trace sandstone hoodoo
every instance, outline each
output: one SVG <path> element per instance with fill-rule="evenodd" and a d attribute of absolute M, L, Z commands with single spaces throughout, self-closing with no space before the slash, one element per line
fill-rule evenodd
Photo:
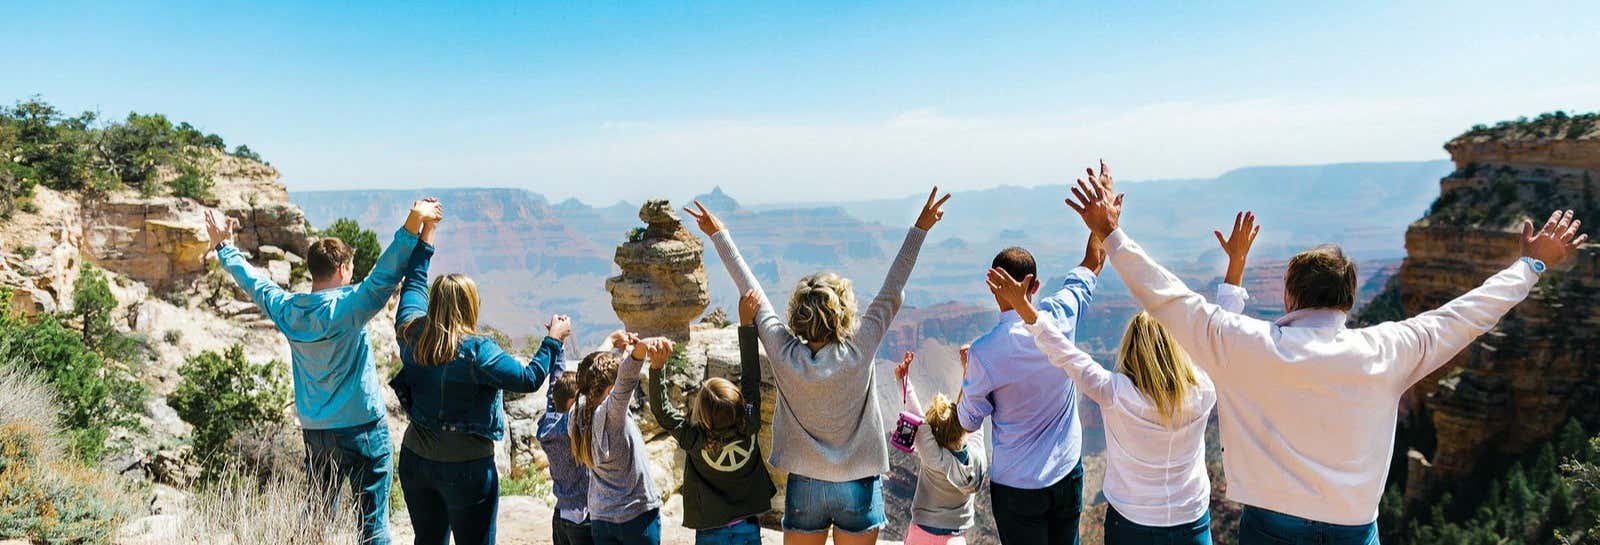
<path fill-rule="evenodd" d="M 628 329 L 645 336 L 663 335 L 679 342 L 688 341 L 690 334 L 689 325 L 704 312 L 709 304 L 708 281 L 703 264 L 703 244 L 684 227 L 666 200 L 650 200 L 641 207 L 639 216 L 647 225 L 629 232 L 627 241 L 618 247 L 615 253 L 615 261 L 622 273 L 606 280 L 606 287 L 612 298 L 612 305 L 618 317 Z"/>
<path fill-rule="evenodd" d="M 1591 409 L 1600 398 L 1600 356 L 1594 349 L 1600 326 L 1600 244 L 1583 247 L 1569 269 L 1548 271 L 1526 301 L 1512 310 L 1498 326 L 1417 387 L 1414 397 L 1425 400 L 1426 417 L 1432 422 L 1436 446 L 1431 453 L 1411 452 L 1407 495 L 1422 498 L 1439 484 L 1468 477 L 1492 461 L 1529 453 L 1574 417 L 1593 430 L 1600 424 L 1600 414 Z M 1528 217 L 1539 223 L 1554 209 L 1571 209 L 1584 219 L 1600 216 L 1600 116 L 1555 114 L 1488 127 L 1480 126 L 1446 144 L 1457 169 L 1441 181 L 1441 195 L 1427 215 L 1409 228 L 1406 238 L 1407 255 L 1396 288 L 1407 316 L 1431 309 L 1472 288 L 1519 257 L 1519 222 Z"/>

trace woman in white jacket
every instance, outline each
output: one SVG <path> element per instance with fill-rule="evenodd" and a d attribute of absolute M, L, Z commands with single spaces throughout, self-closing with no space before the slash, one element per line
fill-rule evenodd
<path fill-rule="evenodd" d="M 1167 331 L 1149 315 L 1141 312 L 1131 320 L 1122 339 L 1116 372 L 1105 370 L 1088 354 L 1076 348 L 1049 317 L 1035 312 L 1025 294 L 1032 279 L 1013 280 L 1003 269 L 993 269 L 988 282 L 995 294 L 1016 308 L 1043 353 L 1100 406 L 1107 437 L 1107 466 L 1103 492 L 1109 504 L 1104 522 L 1105 544 L 1158 543 L 1210 545 L 1209 484 L 1205 463 L 1204 429 L 1217 400 L 1217 391 L 1208 376 L 1195 366 Z M 1259 231 L 1250 212 L 1237 214 L 1231 237 L 1215 234 L 1230 258 L 1228 273 L 1218 291 L 1218 305 L 1232 313 L 1242 312 L 1246 295 L 1241 285 L 1246 256 Z"/>

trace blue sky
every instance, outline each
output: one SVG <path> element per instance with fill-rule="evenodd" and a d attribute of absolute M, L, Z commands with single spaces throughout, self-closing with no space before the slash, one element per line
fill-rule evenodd
<path fill-rule="evenodd" d="M 1 101 L 37 94 L 69 111 L 161 112 L 253 147 L 280 169 L 290 190 L 442 186 L 514 186 L 600 204 L 664 193 L 683 196 L 718 185 L 751 202 L 838 200 L 908 194 L 935 183 L 959 189 L 1061 182 L 1104 155 L 1125 179 L 1208 177 L 1240 166 L 1444 158 L 1441 143 L 1470 125 L 1551 110 L 1600 111 L 1600 3 L 1485 2 L 1307 5 L 1238 2 L 1222 8 L 1154 1 L 1130 6 L 951 3 L 679 3 L 610 5 L 312 3 L 239 4 L 22 2 L 0 8 Z"/>

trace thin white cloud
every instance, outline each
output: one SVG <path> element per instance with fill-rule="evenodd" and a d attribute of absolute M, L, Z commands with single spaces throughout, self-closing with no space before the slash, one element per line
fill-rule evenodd
<path fill-rule="evenodd" d="M 830 123 L 716 120 L 667 124 L 621 120 L 605 122 L 596 133 L 519 152 L 415 162 L 401 180 L 474 180 L 469 185 L 521 185 L 559 199 L 574 196 L 594 204 L 653 195 L 686 196 L 720 185 L 738 198 L 752 202 L 836 200 L 906 195 L 935 183 L 955 189 L 991 187 L 1002 184 L 1030 185 L 1066 181 L 1100 156 L 1112 161 L 1123 179 L 1210 177 L 1240 166 L 1445 158 L 1441 144 L 1471 125 L 1556 109 L 1600 110 L 1600 84 L 1561 88 L 1488 90 L 1471 88 L 1452 95 L 1399 98 L 1284 97 L 1220 102 L 1162 102 L 1120 111 L 1089 109 L 1032 116 L 967 117 L 947 114 L 935 108 L 913 108 L 876 122 Z"/>

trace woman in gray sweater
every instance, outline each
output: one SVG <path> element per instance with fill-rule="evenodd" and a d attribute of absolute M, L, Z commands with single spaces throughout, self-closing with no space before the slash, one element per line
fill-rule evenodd
<path fill-rule="evenodd" d="M 787 324 L 781 320 L 718 218 L 698 202 L 685 209 L 712 241 L 740 292 L 756 290 L 761 300 L 755 327 L 768 354 L 778 391 L 769 463 L 788 472 L 783 528 L 788 545 L 822 545 L 833 528 L 834 542 L 843 545 L 874 544 L 884 522 L 881 475 L 889 470 L 885 427 L 876 405 L 874 356 L 902 300 L 902 292 L 928 230 L 943 217 L 942 206 L 951 196 L 939 197 L 937 186 L 928 197 L 913 228 L 909 230 L 878 294 L 858 318 L 850 281 L 828 271 L 802 278 L 789 301 Z"/>

